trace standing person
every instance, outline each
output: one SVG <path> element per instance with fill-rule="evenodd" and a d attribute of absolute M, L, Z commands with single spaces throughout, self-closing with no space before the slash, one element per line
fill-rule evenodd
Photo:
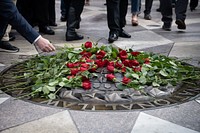
<path fill-rule="evenodd" d="M 1 44 L 5 46 L 11 46 L 9 47 L 4 47 L 8 49 L 4 49 L 4 51 L 11 52 L 18 52 L 19 50 L 20 49 L 10 44 L 9 41 L 11 41 L 15 39 L 15 36 L 11 36 L 10 34 L 11 30 L 11 25 L 7 25 L 7 27 L 4 35 L 1 40 Z M 18 0 L 13 0 L 13 1 L 16 6 L 16 1 Z"/>
<path fill-rule="evenodd" d="M 145 0 L 145 6 L 144 15 L 144 19 L 149 20 L 151 20 L 151 15 L 150 15 L 153 2 L 153 0 Z"/>
<path fill-rule="evenodd" d="M 80 40 L 84 38 L 82 35 L 77 34 L 76 29 L 79 29 L 80 28 L 81 14 L 82 13 L 85 2 L 85 0 L 64 0 L 66 12 L 67 25 L 66 36 L 65 34 L 66 40 L 67 41 Z"/>
<path fill-rule="evenodd" d="M 128 0 L 106 0 L 107 6 L 107 13 L 108 27 L 110 31 L 109 34 L 108 42 L 111 43 L 119 39 L 117 38 L 119 37 L 130 38 L 131 36 L 131 35 L 124 31 L 123 28 L 126 24 L 126 17 L 128 4 Z"/>
<path fill-rule="evenodd" d="M 56 22 L 56 18 L 55 5 L 55 0 L 49 0 L 48 8 L 49 14 L 49 26 L 57 26 Z"/>
<path fill-rule="evenodd" d="M 39 33 L 35 31 L 32 27 L 22 16 L 18 11 L 12 0 L 0 0 L 0 19 L 1 17 L 0 26 L 0 40 L 1 40 L 4 34 L 8 24 L 9 24 L 14 28 L 24 37 L 31 43 L 39 47 L 42 51 L 46 52 L 50 52 L 55 50 L 55 47 L 46 39 L 42 37 Z M 0 42 L 0 48 L 4 49 L 8 49 L 8 48 L 13 46 L 11 45 L 5 45 Z"/>
<path fill-rule="evenodd" d="M 171 27 L 173 19 L 172 17 L 173 13 L 172 8 L 172 0 L 160 0 L 160 4 L 162 17 L 162 20 L 164 24 L 163 23 L 162 29 L 166 30 L 167 31 L 171 31 Z M 186 29 L 185 21 L 186 17 L 187 6 L 188 4 L 188 0 L 177 0 L 175 6 L 176 21 L 174 22 L 177 24 L 177 28 L 180 29 Z"/>
<path fill-rule="evenodd" d="M 132 19 L 131 20 L 132 26 L 138 26 L 138 15 L 140 14 L 141 6 L 141 0 L 131 0 L 131 7 Z"/>
<path fill-rule="evenodd" d="M 61 0 L 60 8 L 61 12 L 61 16 L 60 20 L 63 22 L 67 21 L 66 20 L 66 11 L 65 7 L 64 0 Z"/>
<path fill-rule="evenodd" d="M 39 29 L 39 32 L 50 35 L 54 35 L 55 33 L 51 28 L 49 25 L 49 1 L 51 0 L 18 0 L 17 3 L 18 8 L 20 12 L 27 21 L 33 26 L 34 26 L 38 25 Z"/>

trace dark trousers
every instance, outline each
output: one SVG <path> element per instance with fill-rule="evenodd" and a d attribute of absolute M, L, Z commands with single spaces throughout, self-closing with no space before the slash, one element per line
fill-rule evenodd
<path fill-rule="evenodd" d="M 106 0 L 107 6 L 107 16 L 108 26 L 111 32 L 117 32 L 119 33 L 126 24 L 126 17 L 128 5 L 128 0 Z"/>
<path fill-rule="evenodd" d="M 150 14 L 151 13 L 152 3 L 153 5 L 153 0 L 145 0 L 145 7 L 144 14 Z"/>
<path fill-rule="evenodd" d="M 171 23 L 173 19 L 172 17 L 173 13 L 172 6 L 172 0 L 160 0 L 161 11 L 162 17 L 162 21 L 165 23 Z M 188 0 L 177 0 L 175 5 L 175 9 L 176 19 L 182 19 L 180 20 L 185 21 L 187 8 L 188 2 Z"/>
<path fill-rule="evenodd" d="M 18 0 L 17 2 L 17 6 L 20 12 L 25 18 L 32 26 L 37 25 L 40 27 L 45 26 L 47 26 L 49 22 L 49 9 L 48 11 L 49 5 L 49 0 Z"/>
<path fill-rule="evenodd" d="M 49 0 L 49 5 L 48 9 L 49 13 L 49 23 L 55 23 L 56 19 L 55 6 L 55 0 Z"/>
<path fill-rule="evenodd" d="M 81 19 L 81 14 L 83 10 L 84 4 L 85 1 L 83 0 L 64 0 L 66 12 L 67 22 L 67 32 L 75 32 L 75 29 L 78 28 L 79 28 L 79 26 Z"/>

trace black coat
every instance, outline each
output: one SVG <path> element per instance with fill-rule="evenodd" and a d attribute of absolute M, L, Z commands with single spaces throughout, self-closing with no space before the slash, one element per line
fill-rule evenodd
<path fill-rule="evenodd" d="M 39 35 L 39 33 L 34 29 L 32 27 L 24 18 L 18 11 L 12 0 L 0 0 L 0 39 L 2 38 L 4 34 L 8 24 L 9 24 L 13 27 L 24 37 L 32 44 Z"/>

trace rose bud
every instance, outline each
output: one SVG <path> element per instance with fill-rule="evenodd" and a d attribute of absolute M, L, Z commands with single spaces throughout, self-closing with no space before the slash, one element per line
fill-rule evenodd
<path fill-rule="evenodd" d="M 107 74 L 106 77 L 108 80 L 113 81 L 116 79 L 115 75 L 111 74 Z"/>
<path fill-rule="evenodd" d="M 144 61 L 145 64 L 150 64 L 150 59 L 149 58 L 145 58 Z"/>
<path fill-rule="evenodd" d="M 138 66 L 140 67 L 133 68 L 133 71 L 138 72 L 140 72 L 142 68 L 142 66 Z"/>
<path fill-rule="evenodd" d="M 106 54 L 106 52 L 102 50 L 100 51 L 96 54 L 96 58 L 98 59 L 102 59 Z"/>
<path fill-rule="evenodd" d="M 75 66 L 74 63 L 68 63 L 65 65 L 69 68 L 73 68 Z"/>
<path fill-rule="evenodd" d="M 107 63 L 109 64 L 107 65 L 114 66 L 114 62 L 112 61 L 111 61 Z"/>
<path fill-rule="evenodd" d="M 136 60 L 131 60 L 132 67 L 133 66 L 138 66 L 139 64 L 140 63 Z"/>
<path fill-rule="evenodd" d="M 82 84 L 82 86 L 84 90 L 88 90 L 91 89 L 91 82 L 89 81 L 83 81 Z"/>
<path fill-rule="evenodd" d="M 95 72 L 97 69 L 97 65 L 95 63 L 92 67 L 92 68 L 89 69 L 89 72 Z"/>
<path fill-rule="evenodd" d="M 126 71 L 126 67 L 122 67 L 121 70 L 122 73 L 125 73 Z"/>
<path fill-rule="evenodd" d="M 123 63 L 125 66 L 129 66 L 130 60 L 127 59 L 123 61 Z"/>
<path fill-rule="evenodd" d="M 91 65 L 84 63 L 80 65 L 82 66 L 80 67 L 89 68 L 90 66 Z"/>
<path fill-rule="evenodd" d="M 115 67 L 121 69 L 123 65 L 124 64 L 122 64 L 118 62 L 116 62 Z"/>
<path fill-rule="evenodd" d="M 84 44 L 85 48 L 92 48 L 92 42 L 88 41 Z"/>
<path fill-rule="evenodd" d="M 70 79 L 76 77 L 74 75 L 71 75 L 67 76 L 67 79 Z"/>
<path fill-rule="evenodd" d="M 104 67 L 105 63 L 103 60 L 99 59 L 100 60 L 95 60 L 95 65 L 96 63 L 99 68 Z"/>
<path fill-rule="evenodd" d="M 81 72 L 89 70 L 87 69 L 89 68 L 82 67 L 80 67 L 80 70 Z"/>
<path fill-rule="evenodd" d="M 130 53 L 134 56 L 137 56 L 141 53 L 137 51 L 133 52 Z"/>
<path fill-rule="evenodd" d="M 71 71 L 71 75 L 75 75 L 79 72 L 78 69 L 79 68 L 72 68 Z"/>
<path fill-rule="evenodd" d="M 126 51 L 127 50 L 121 50 L 119 53 L 119 57 L 122 61 L 123 60 L 127 59 L 128 55 Z"/>
<path fill-rule="evenodd" d="M 84 51 L 83 50 L 80 54 L 82 55 L 82 57 L 90 58 L 92 55 L 92 53 Z"/>
<path fill-rule="evenodd" d="M 108 71 L 112 73 L 116 70 L 115 69 L 114 66 L 108 65 L 107 68 Z"/>
<path fill-rule="evenodd" d="M 127 84 L 131 82 L 131 79 L 126 77 L 123 77 L 122 83 L 123 82 L 125 84 Z"/>

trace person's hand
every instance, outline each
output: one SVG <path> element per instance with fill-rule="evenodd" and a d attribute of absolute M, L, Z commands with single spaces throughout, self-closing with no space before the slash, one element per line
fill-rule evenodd
<path fill-rule="evenodd" d="M 48 42 L 50 41 L 46 39 L 41 36 L 35 43 L 35 45 L 36 45 L 44 52 L 51 52 L 56 50 L 52 43 Z"/>

